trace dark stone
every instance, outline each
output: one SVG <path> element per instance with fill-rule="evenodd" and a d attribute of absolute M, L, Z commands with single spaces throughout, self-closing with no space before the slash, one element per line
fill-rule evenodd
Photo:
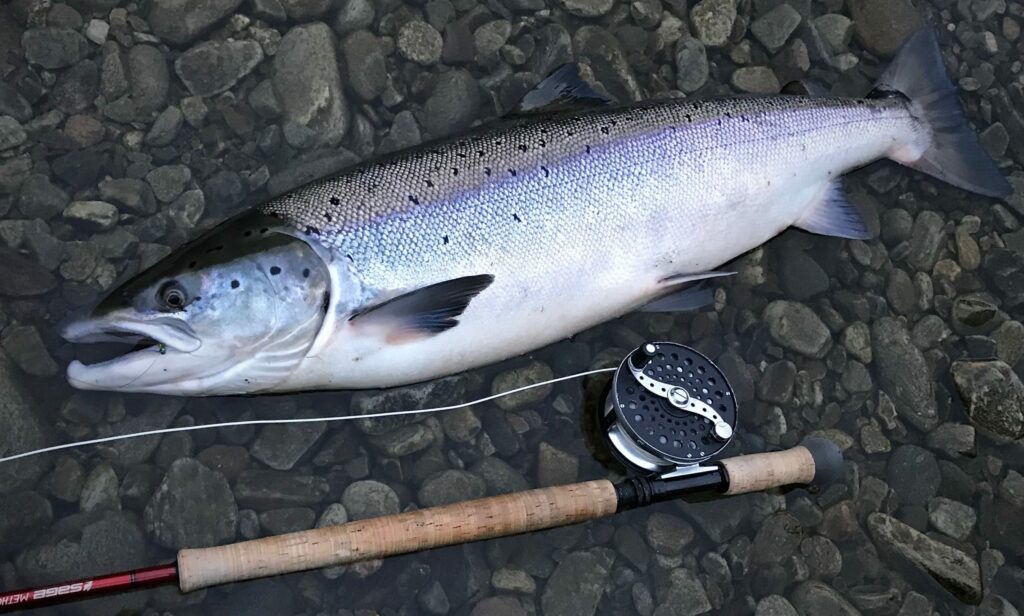
<path fill-rule="evenodd" d="M 922 353 L 911 341 L 905 326 L 897 319 L 885 317 L 875 321 L 872 327 L 872 346 L 877 378 L 883 390 L 891 396 L 901 417 L 923 432 L 930 431 L 938 422 L 934 380 Z"/>
<path fill-rule="evenodd" d="M 70 200 L 67 193 L 51 183 L 47 176 L 40 174 L 33 174 L 26 178 L 21 185 L 18 202 L 18 208 L 25 218 L 37 218 L 43 220 L 48 220 L 61 213 Z"/>
<path fill-rule="evenodd" d="M 263 48 L 254 41 L 209 41 L 198 44 L 179 56 L 174 65 L 176 73 L 192 94 L 196 96 L 209 97 L 231 89 L 237 82 L 251 72 L 263 59 Z"/>
<path fill-rule="evenodd" d="M 961 601 L 976 605 L 982 598 L 981 570 L 977 562 L 960 550 L 934 540 L 890 516 L 880 513 L 874 513 L 868 516 L 868 527 L 877 547 L 881 552 L 895 557 L 912 568 L 923 571 Z"/>
<path fill-rule="evenodd" d="M 616 101 L 623 103 L 640 100 L 641 94 L 639 86 L 628 61 L 617 40 L 602 27 L 588 25 L 580 28 L 573 34 L 573 46 L 579 59 L 589 63 L 596 79 Z"/>
<path fill-rule="evenodd" d="M 855 33 L 862 45 L 874 54 L 886 57 L 894 55 L 904 41 L 922 25 L 922 16 L 909 0 L 850 0 L 848 4 L 854 23 Z"/>
<path fill-rule="evenodd" d="M 197 460 L 190 458 L 180 458 L 173 463 L 145 509 L 145 524 L 147 532 L 156 543 L 170 549 L 210 547 L 231 541 L 235 536 L 238 523 L 238 509 L 225 476 L 207 467 Z"/>
<path fill-rule="evenodd" d="M 99 90 L 99 69 L 96 63 L 91 60 L 85 60 L 62 72 L 50 96 L 51 101 L 55 107 L 69 114 L 81 112 L 91 108 Z"/>
<path fill-rule="evenodd" d="M 203 188 L 205 203 L 209 205 L 210 211 L 218 215 L 229 214 L 242 202 L 246 194 L 246 189 L 240 177 L 236 172 L 229 170 L 221 170 L 209 178 Z"/>
<path fill-rule="evenodd" d="M 462 70 L 453 70 L 440 75 L 434 89 L 424 106 L 422 122 L 431 137 L 438 138 L 467 129 L 476 117 L 480 101 L 478 85 L 469 72 Z"/>
<path fill-rule="evenodd" d="M 45 27 L 28 29 L 22 36 L 22 45 L 26 59 L 30 62 L 46 69 L 52 70 L 74 65 L 81 61 L 89 53 L 89 43 L 75 30 L 68 28 Z"/>
<path fill-rule="evenodd" d="M 334 3 L 334 0 L 280 0 L 287 15 L 291 20 L 299 22 L 310 21 L 319 18 L 329 11 Z"/>
<path fill-rule="evenodd" d="M 893 452 L 888 462 L 886 479 L 890 487 L 895 493 L 897 499 L 901 504 L 923 506 L 938 493 L 941 480 L 941 473 L 935 456 L 928 450 L 915 445 L 902 445 Z"/>
<path fill-rule="evenodd" d="M 1018 439 L 1024 436 L 1024 385 L 1010 366 L 1000 360 L 984 361 L 975 361 L 954 361 L 951 371 L 956 387 L 973 423 L 993 434 L 1005 439 Z"/>
<path fill-rule="evenodd" d="M 130 76 L 130 88 L 132 108 L 137 118 L 145 120 L 152 114 L 161 110 L 165 107 L 170 81 L 170 77 L 167 62 L 160 50 L 150 45 L 135 45 L 128 51 L 127 58 L 128 72 Z"/>
<path fill-rule="evenodd" d="M 321 503 L 330 492 L 329 484 L 321 477 L 265 470 L 248 470 L 241 473 L 234 487 L 235 497 L 239 507 L 262 511 L 281 508 L 311 506 Z"/>
<path fill-rule="evenodd" d="M 15 551 L 29 544 L 45 531 L 52 524 L 53 515 L 52 506 L 46 498 L 35 492 L 22 492 L 4 496 L 0 501 L 0 554 L 11 554 Z"/>
<path fill-rule="evenodd" d="M 815 259 L 802 250 L 788 249 L 783 251 L 780 261 L 779 275 L 781 287 L 788 297 L 798 301 L 802 301 L 811 298 L 828 290 L 830 285 L 829 277 Z"/>
<path fill-rule="evenodd" d="M 183 45 L 197 38 L 223 19 L 233 13 L 241 4 L 243 0 L 154 0 L 149 11 L 149 23 L 155 35 L 174 45 Z"/>
<path fill-rule="evenodd" d="M 315 159 L 300 161 L 273 174 L 267 184 L 267 192 L 271 197 L 280 195 L 311 181 L 332 174 L 358 162 L 359 158 L 349 151 L 341 149 L 335 153 L 331 153 Z"/>
<path fill-rule="evenodd" d="M 335 146 L 347 132 L 349 123 L 349 108 L 341 83 L 333 33 L 324 23 L 316 22 L 291 28 L 281 40 L 278 51 L 274 59 L 272 81 L 275 94 L 282 107 L 285 119 L 310 129 L 318 135 L 317 143 L 326 146 Z"/>
<path fill-rule="evenodd" d="M 361 99 L 368 101 L 375 99 L 383 93 L 387 85 L 387 69 L 383 52 L 378 37 L 364 30 L 359 30 L 349 35 L 342 44 L 342 52 L 348 77 L 348 84 Z"/>
<path fill-rule="evenodd" d="M 610 564 L 593 552 L 579 551 L 569 554 L 560 562 L 544 587 L 541 597 L 541 607 L 545 616 L 590 616 L 595 613 L 599 601 L 604 591 Z"/>
<path fill-rule="evenodd" d="M 25 122 L 32 118 L 33 112 L 32 107 L 26 99 L 12 86 L 4 82 L 0 82 L 0 115 L 8 115 L 14 118 L 20 122 Z"/>

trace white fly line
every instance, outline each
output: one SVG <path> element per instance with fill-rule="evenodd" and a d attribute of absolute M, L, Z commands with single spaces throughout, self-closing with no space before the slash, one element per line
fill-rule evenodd
<path fill-rule="evenodd" d="M 258 425 L 294 424 L 321 422 L 329 422 L 432 413 L 465 408 L 532 389 L 565 381 L 601 373 L 612 372 L 618 368 L 601 368 L 550 379 L 516 388 L 470 401 L 446 406 L 358 415 L 350 415 L 314 418 L 259 419 L 175 427 L 151 430 L 67 443 L 0 457 L 0 464 L 30 457 L 77 447 L 88 446 L 141 437 L 210 429 Z"/>

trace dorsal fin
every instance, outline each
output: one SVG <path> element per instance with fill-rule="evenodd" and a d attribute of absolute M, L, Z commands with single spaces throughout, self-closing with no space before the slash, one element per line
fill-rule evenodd
<path fill-rule="evenodd" d="M 558 68 L 526 94 L 517 106 L 511 111 L 509 115 L 519 115 L 568 109 L 576 107 L 605 105 L 615 102 L 596 91 L 581 78 L 577 63 L 567 63 Z"/>
<path fill-rule="evenodd" d="M 783 88 L 781 94 L 804 96 L 815 98 L 829 97 L 830 93 L 827 87 L 817 82 L 810 79 L 802 79 L 788 82 Z"/>

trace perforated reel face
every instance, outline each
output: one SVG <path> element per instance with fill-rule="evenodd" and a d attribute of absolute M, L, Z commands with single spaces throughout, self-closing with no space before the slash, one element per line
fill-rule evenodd
<path fill-rule="evenodd" d="M 624 360 L 615 374 L 609 401 L 609 411 L 614 410 L 618 430 L 626 439 L 613 439 L 613 444 L 627 461 L 635 460 L 638 456 L 661 459 L 673 465 L 699 464 L 715 456 L 730 443 L 737 421 L 737 405 L 730 386 L 723 372 L 706 357 L 691 348 L 670 341 L 643 345 Z M 623 450 L 637 446 L 642 452 Z"/>

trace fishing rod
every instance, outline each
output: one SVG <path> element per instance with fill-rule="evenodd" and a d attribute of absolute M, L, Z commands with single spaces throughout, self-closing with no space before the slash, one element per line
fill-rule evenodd
<path fill-rule="evenodd" d="M 215 547 L 179 550 L 175 563 L 0 594 L 0 612 L 78 600 L 109 593 L 175 583 L 185 593 L 224 584 L 351 563 L 446 546 L 525 533 L 583 522 L 695 493 L 714 492 L 729 496 L 793 485 L 826 485 L 842 475 L 842 456 L 838 447 L 827 439 L 809 438 L 793 449 L 734 457 L 711 462 L 733 439 L 739 412 L 732 390 L 720 369 L 696 350 L 672 342 L 647 343 L 626 357 L 616 370 L 603 405 L 602 428 L 613 453 L 633 475 L 618 483 L 603 479 L 513 493 Z"/>

